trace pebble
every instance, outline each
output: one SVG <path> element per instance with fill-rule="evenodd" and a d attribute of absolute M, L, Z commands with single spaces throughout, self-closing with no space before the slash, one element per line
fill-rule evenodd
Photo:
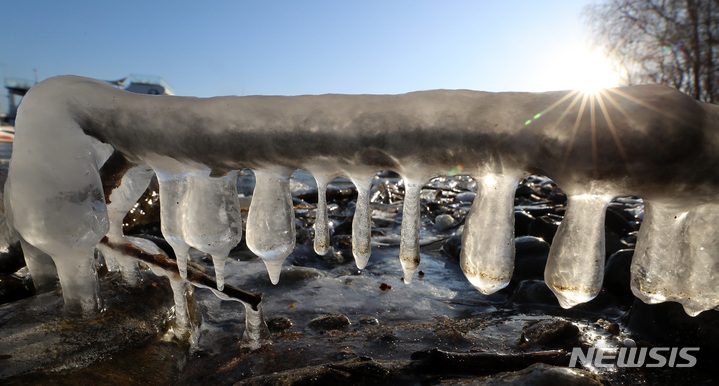
<path fill-rule="evenodd" d="M 477 194 L 473 192 L 462 192 L 464 193 L 460 193 L 455 196 L 455 200 L 456 202 L 467 203 L 472 203 L 474 200 Z"/>
<path fill-rule="evenodd" d="M 291 320 L 285 317 L 281 316 L 278 316 L 267 319 L 266 322 L 268 329 L 272 332 L 277 332 L 285 330 L 291 328 L 292 324 Z"/>
<path fill-rule="evenodd" d="M 579 340 L 579 329 L 576 325 L 566 320 L 557 318 L 555 319 L 542 320 L 529 326 L 523 331 L 526 342 L 522 344 L 525 348 L 534 345 L 539 345 L 555 347 L 569 346 L 576 345 Z"/>
<path fill-rule="evenodd" d="M 535 305 L 554 306 L 559 307 L 559 304 L 555 296 L 547 286 L 543 280 L 522 280 L 518 285 L 511 297 L 512 302 L 517 305 Z"/>
<path fill-rule="evenodd" d="M 451 215 L 447 214 L 441 214 L 436 217 L 434 225 L 435 230 L 439 232 L 443 232 L 454 227 L 456 225 L 456 221 Z"/>
<path fill-rule="evenodd" d="M 348 318 L 343 315 L 333 314 L 329 314 L 315 319 L 309 322 L 308 327 L 315 330 L 322 331 L 336 330 L 345 328 L 349 326 L 350 322 Z"/>
<path fill-rule="evenodd" d="M 0 274 L 0 304 L 8 303 L 29 297 L 35 294 L 34 288 L 32 286 L 28 286 L 23 280 L 12 275 Z"/>

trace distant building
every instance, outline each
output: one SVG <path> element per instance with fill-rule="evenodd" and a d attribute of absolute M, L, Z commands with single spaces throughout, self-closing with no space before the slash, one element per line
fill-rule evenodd
<path fill-rule="evenodd" d="M 22 98 L 35 83 L 29 80 L 13 78 L 5 78 L 5 87 L 8 91 L 9 106 L 7 115 L 3 118 L 3 122 L 13 123 L 16 116 L 18 107 Z"/>
<path fill-rule="evenodd" d="M 132 74 L 124 78 L 113 81 L 106 81 L 110 84 L 116 87 L 133 93 L 157 95 L 175 95 L 174 89 L 162 77 L 156 76 L 140 75 Z M 17 110 L 22 98 L 36 82 L 24 79 L 12 78 L 5 78 L 5 87 L 8 91 L 9 108 L 6 115 L 0 114 L 0 120 L 4 123 L 14 124 L 14 121 L 17 114 Z"/>

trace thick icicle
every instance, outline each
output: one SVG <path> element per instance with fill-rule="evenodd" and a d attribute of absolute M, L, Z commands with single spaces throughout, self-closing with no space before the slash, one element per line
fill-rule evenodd
<path fill-rule="evenodd" d="M 215 178 L 204 175 L 196 175 L 188 176 L 188 186 L 183 205 L 185 212 L 183 228 L 184 240 L 192 247 L 212 256 L 218 289 L 222 290 L 224 286 L 224 265 L 230 250 L 240 242 L 242 234 L 242 230 L 240 206 L 237 191 L 237 172 L 232 172 L 220 178 Z"/>
<path fill-rule="evenodd" d="M 369 261 L 371 254 L 371 220 L 370 199 L 369 194 L 374 176 L 374 174 L 354 174 L 349 176 L 354 185 L 356 186 L 358 194 L 356 202 L 355 211 L 352 226 L 352 249 L 356 264 L 359 269 L 364 269 Z"/>
<path fill-rule="evenodd" d="M 289 179 L 290 171 L 285 169 L 265 170 L 254 170 L 256 183 L 248 214 L 246 239 L 249 249 L 263 260 L 267 268 L 270 279 L 273 284 L 277 284 L 280 277 L 282 263 L 293 251 L 295 244 L 295 222 L 292 198 L 289 188 Z"/>
<path fill-rule="evenodd" d="M 58 252 L 52 255 L 53 260 L 57 269 L 59 281 L 62 289 L 65 309 L 71 313 L 87 315 L 92 315 L 101 309 L 101 304 L 99 294 L 99 284 L 95 266 L 94 249 L 91 249 L 84 252 L 78 250 Z"/>
<path fill-rule="evenodd" d="M 636 296 L 646 303 L 652 304 L 667 301 L 666 296 L 670 289 L 678 286 L 679 275 L 677 271 L 683 269 L 681 258 L 683 254 L 682 247 L 680 240 L 684 230 L 687 208 L 683 206 L 670 203 L 659 202 L 652 200 L 644 200 L 644 217 L 641 225 L 634 255 L 632 259 L 631 270 L 631 284 L 632 290 Z"/>
<path fill-rule="evenodd" d="M 122 178 L 120 186 L 114 189 L 109 197 L 110 201 L 107 205 L 109 224 L 109 231 L 107 236 L 111 243 L 120 243 L 124 242 L 123 225 L 124 218 L 147 188 L 154 173 L 148 166 L 137 166 L 128 170 Z M 100 244 L 99 247 L 107 262 L 114 260 L 118 265 L 124 279 L 126 283 L 135 285 L 138 281 L 139 277 L 137 261 Z"/>
<path fill-rule="evenodd" d="M 32 279 L 36 292 L 41 293 L 54 290 L 58 282 L 58 276 L 55 264 L 50 256 L 42 251 L 23 240 L 20 240 L 24 258 Z"/>
<path fill-rule="evenodd" d="M 692 209 L 687 217 L 683 245 L 686 255 L 687 275 L 681 278 L 682 287 L 676 290 L 676 300 L 682 304 L 687 314 L 695 316 L 702 312 L 719 306 L 719 261 L 719 239 L 716 237 L 719 223 L 719 204 L 705 204 Z"/>
<path fill-rule="evenodd" d="M 462 247 L 460 259 L 461 268 L 472 285 L 483 294 L 491 294 L 505 287 L 511 279 L 514 267 L 514 217 L 513 213 L 514 195 L 520 177 L 519 173 L 489 173 L 477 178 L 479 189 L 466 220 L 464 231 L 462 237 Z"/>
<path fill-rule="evenodd" d="M 404 283 L 411 283 L 414 275 L 417 270 L 420 260 L 419 235 L 420 237 L 420 193 L 424 184 L 423 180 L 404 178 L 405 192 L 402 214 L 400 249 L 399 256 L 404 275 Z"/>
<path fill-rule="evenodd" d="M 323 256 L 328 252 L 330 245 L 329 223 L 328 218 L 326 193 L 327 185 L 330 179 L 328 175 L 321 173 L 312 172 L 317 184 L 318 198 L 315 222 L 314 227 L 315 234 L 314 237 L 314 249 L 317 254 Z"/>
<path fill-rule="evenodd" d="M 601 289 L 603 279 L 605 256 L 605 233 L 604 222 L 607 205 L 613 197 L 605 195 L 581 194 L 568 196 L 566 213 L 553 240 L 544 273 L 545 283 L 554 292 L 562 308 L 570 308 L 578 304 L 590 301 L 598 294 Z"/>

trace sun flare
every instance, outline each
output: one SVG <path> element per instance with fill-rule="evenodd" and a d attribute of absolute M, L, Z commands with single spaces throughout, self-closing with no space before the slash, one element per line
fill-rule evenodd
<path fill-rule="evenodd" d="M 585 44 L 576 43 L 567 45 L 560 50 L 554 52 L 541 68 L 542 78 L 535 87 L 545 90 L 576 90 L 594 96 L 599 90 L 619 86 L 620 78 L 615 70 L 611 60 L 596 50 L 592 50 Z"/>

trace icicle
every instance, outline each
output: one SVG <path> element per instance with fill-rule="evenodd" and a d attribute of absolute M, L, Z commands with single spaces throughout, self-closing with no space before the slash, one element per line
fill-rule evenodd
<path fill-rule="evenodd" d="M 607 195 L 582 194 L 568 196 L 566 213 L 553 240 L 544 274 L 545 282 L 555 294 L 561 306 L 566 309 L 595 298 L 601 289 L 603 277 L 605 256 L 605 233 L 604 222 L 607 206 L 612 197 Z"/>
<path fill-rule="evenodd" d="M 686 252 L 686 259 L 687 275 L 682 277 L 680 281 L 682 288 L 677 288 L 677 295 L 682 297 L 677 299 L 683 306 L 688 315 L 695 316 L 704 311 L 712 309 L 719 305 L 719 267 L 719 241 L 716 237 L 719 223 L 719 204 L 706 204 L 697 207 L 690 211 L 687 217 L 686 226 L 683 243 L 683 247 Z"/>
<path fill-rule="evenodd" d="M 109 224 L 109 231 L 107 236 L 111 243 L 120 243 L 124 240 L 123 227 L 123 222 L 125 217 L 129 211 L 135 204 L 147 188 L 153 175 L 153 171 L 147 166 L 137 166 L 128 170 L 122 178 L 120 186 L 114 189 L 109 197 L 110 201 L 107 205 Z M 116 253 L 111 249 L 100 245 L 99 247 L 109 267 L 111 261 L 115 261 L 126 283 L 134 285 L 139 281 L 139 274 L 136 260 L 127 257 L 122 254 Z"/>
<path fill-rule="evenodd" d="M 183 218 L 184 212 L 183 207 L 184 197 L 188 187 L 188 180 L 186 174 L 179 174 L 166 171 L 155 166 L 153 166 L 158 179 L 159 186 L 161 225 L 161 231 L 165 239 L 170 245 L 175 253 L 180 275 L 183 279 L 187 276 L 187 262 L 189 258 L 189 246 L 184 239 L 183 224 Z"/>
<path fill-rule="evenodd" d="M 314 240 L 314 249 L 317 254 L 323 256 L 328 252 L 330 245 L 329 225 L 327 209 L 326 190 L 330 178 L 326 174 L 313 173 L 315 179 L 317 184 L 318 198 L 315 223 L 314 228 L 315 233 Z"/>
<path fill-rule="evenodd" d="M 248 214 L 246 239 L 249 249 L 263 260 L 266 266 L 272 283 L 277 284 L 280 276 L 282 262 L 292 253 L 295 243 L 295 220 L 292 199 L 289 188 L 289 170 L 255 170 L 256 185 L 254 191 Z"/>
<path fill-rule="evenodd" d="M 370 202 L 369 193 L 374 178 L 374 174 L 367 174 L 358 174 L 349 176 L 351 180 L 357 188 L 358 195 L 356 201 L 355 212 L 352 225 L 352 249 L 356 264 L 359 269 L 365 269 L 371 255 L 371 211 L 369 207 Z"/>
<path fill-rule="evenodd" d="M 649 304 L 660 303 L 672 299 L 682 284 L 682 279 L 688 279 L 686 272 L 687 267 L 685 247 L 682 242 L 686 224 L 688 210 L 685 206 L 667 202 L 662 202 L 651 200 L 644 200 L 645 210 L 631 266 L 631 285 L 633 293 L 640 299 Z"/>
<path fill-rule="evenodd" d="M 420 192 L 424 184 L 424 180 L 419 180 L 404 178 L 405 192 L 402 214 L 400 249 L 399 256 L 404 275 L 404 282 L 408 284 L 412 282 L 413 277 L 418 267 L 420 260 L 419 238 L 420 234 Z"/>
<path fill-rule="evenodd" d="M 47 292 L 55 289 L 58 282 L 58 275 L 55 264 L 50 256 L 39 249 L 21 239 L 20 241 L 25 261 L 37 293 Z"/>
<path fill-rule="evenodd" d="M 186 297 L 192 292 L 192 287 L 187 284 L 185 280 L 173 278 L 170 274 L 168 276 L 173 293 L 173 297 L 175 305 L 175 324 L 176 328 L 173 332 L 176 338 L 183 339 L 191 336 L 192 328 L 189 305 Z"/>
<path fill-rule="evenodd" d="M 256 350 L 260 348 L 263 342 L 270 339 L 270 333 L 264 319 L 262 307 L 262 303 L 258 304 L 256 310 L 249 304 L 243 302 L 245 309 L 246 325 L 242 340 L 242 344 L 252 350 Z"/>
<path fill-rule="evenodd" d="M 99 285 L 97 274 L 95 269 L 94 252 L 94 248 L 83 252 L 76 250 L 57 251 L 52 257 L 57 269 L 59 281 L 62 289 L 65 309 L 73 314 L 92 315 L 100 310 Z"/>
<path fill-rule="evenodd" d="M 192 175 L 187 177 L 188 185 L 183 204 L 184 211 L 183 224 L 184 239 L 188 245 L 212 256 L 217 284 L 220 291 L 224 288 L 224 265 L 230 250 L 240 242 L 242 234 L 242 230 L 240 206 L 237 191 L 237 172 L 232 172 L 220 178 L 214 178 L 207 175 Z"/>
<path fill-rule="evenodd" d="M 462 247 L 460 259 L 461 268 L 472 285 L 483 294 L 491 294 L 505 287 L 511 279 L 514 266 L 514 217 L 513 213 L 514 195 L 519 179 L 519 174 L 500 174 L 490 173 L 477 178 L 479 189 L 466 220 L 466 223 L 462 237 Z"/>

